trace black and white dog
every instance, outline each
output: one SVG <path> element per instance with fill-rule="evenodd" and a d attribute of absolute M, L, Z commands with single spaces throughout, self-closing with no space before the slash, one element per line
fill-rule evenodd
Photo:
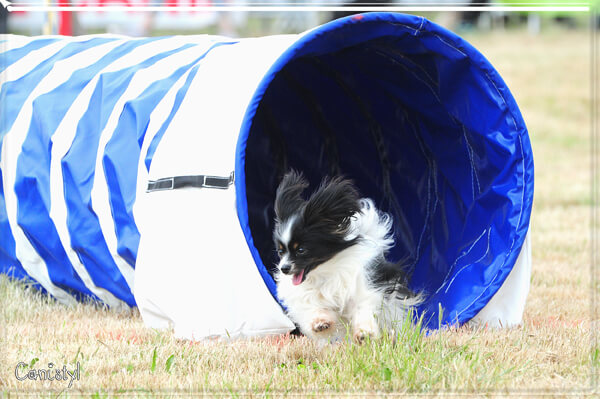
<path fill-rule="evenodd" d="M 354 340 L 361 342 L 368 336 L 374 338 L 379 335 L 381 328 L 393 328 L 394 323 L 403 320 L 408 308 L 419 303 L 421 297 L 408 289 L 406 285 L 406 274 L 400 265 L 387 262 L 385 258 L 386 253 L 393 245 L 391 216 L 377 210 L 371 199 L 360 199 L 358 191 L 350 181 L 340 178 L 325 179 L 317 190 L 306 200 L 302 195 L 309 185 L 302 174 L 292 171 L 285 175 L 277 190 L 275 204 L 276 222 L 274 232 L 275 245 L 280 259 L 276 276 L 278 295 L 288 310 L 288 314 L 299 327 L 302 333 L 314 339 L 333 341 L 346 337 L 347 328 L 351 328 Z"/>

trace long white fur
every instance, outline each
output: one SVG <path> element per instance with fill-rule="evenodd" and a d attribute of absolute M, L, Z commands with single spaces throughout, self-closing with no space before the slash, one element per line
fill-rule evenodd
<path fill-rule="evenodd" d="M 287 307 L 289 316 L 297 323 L 304 334 L 314 339 L 332 341 L 343 339 L 350 328 L 354 338 L 360 340 L 367 336 L 377 337 L 381 328 L 390 327 L 392 323 L 402 320 L 408 307 L 418 303 L 418 299 L 410 299 L 406 301 L 386 298 L 382 287 L 375 287 L 369 282 L 368 271 L 371 266 L 382 260 L 386 252 L 394 243 L 391 233 L 392 221 L 389 215 L 378 212 L 371 199 L 361 199 L 361 211 L 353 216 L 347 240 L 360 236 L 358 243 L 342 251 L 328 261 L 318 266 L 307 274 L 305 281 L 298 285 L 292 285 L 292 276 L 279 273 L 276 276 L 279 297 Z M 320 332 L 318 327 L 325 325 L 329 326 Z"/>

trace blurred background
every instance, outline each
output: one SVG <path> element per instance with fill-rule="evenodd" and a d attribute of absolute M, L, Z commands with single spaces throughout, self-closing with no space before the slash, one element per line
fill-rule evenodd
<path fill-rule="evenodd" d="M 151 36 L 181 34 L 216 34 L 234 37 L 248 37 L 301 32 L 331 20 L 357 12 L 302 11 L 298 12 L 218 11 L 214 6 L 236 6 L 257 5 L 255 0 L 26 0 L 27 5 L 39 5 L 60 4 L 86 7 L 91 5 L 112 6 L 164 6 L 169 9 L 157 12 L 124 11 L 32 12 L 6 12 L 5 8 L 0 6 L 0 33 L 11 33 L 29 35 L 50 34 L 79 35 L 97 33 L 112 33 L 133 36 Z M 460 34 L 475 31 L 506 30 L 523 29 L 534 35 L 548 29 L 587 29 L 590 24 L 590 14 L 579 12 L 502 12 L 498 11 L 440 12 L 420 11 L 416 13 Z M 260 5 L 294 6 L 303 5 L 365 6 L 373 3 L 379 6 L 426 5 L 456 4 L 456 1 L 426 0 L 416 3 L 409 0 L 380 0 L 376 1 L 356 0 L 349 1 L 305 0 L 261 0 Z M 511 5 L 524 4 L 518 0 L 471 0 L 474 5 Z M 179 10 L 177 6 L 191 6 L 208 5 L 206 9 L 190 11 Z M 561 5 L 583 5 L 587 4 L 576 0 L 562 1 Z M 534 0 L 527 3 L 548 4 L 545 0 Z M 13 5 L 25 4 L 25 0 L 14 0 Z M 592 0 L 595 5 L 599 0 Z"/>

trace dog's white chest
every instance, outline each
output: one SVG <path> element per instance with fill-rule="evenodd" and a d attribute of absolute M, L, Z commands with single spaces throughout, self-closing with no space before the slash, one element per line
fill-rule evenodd
<path fill-rule="evenodd" d="M 300 317 L 303 312 L 308 312 L 312 309 L 324 309 L 334 312 L 341 318 L 348 318 L 348 315 L 354 313 L 356 306 L 364 302 L 373 303 L 381 300 L 379 293 L 369 286 L 364 269 L 349 262 L 343 266 L 339 264 L 323 264 L 309 274 L 304 282 L 299 285 L 293 285 L 289 276 L 280 275 L 278 279 L 278 295 L 283 301 L 292 317 L 296 319 Z"/>

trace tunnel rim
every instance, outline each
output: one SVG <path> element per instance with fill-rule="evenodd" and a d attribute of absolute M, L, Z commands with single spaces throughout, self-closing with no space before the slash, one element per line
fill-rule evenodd
<path fill-rule="evenodd" d="M 499 289 L 515 264 L 526 237 L 529 227 L 533 198 L 533 156 L 526 126 L 515 100 L 503 80 L 488 60 L 475 48 L 459 36 L 423 17 L 389 12 L 374 12 L 354 15 L 329 22 L 305 33 L 279 56 L 259 83 L 245 112 L 238 137 L 235 153 L 235 167 L 236 211 L 247 244 L 258 271 L 274 299 L 282 305 L 277 296 L 276 283 L 267 270 L 255 245 L 250 226 L 246 188 L 246 167 L 245 156 L 248 140 L 259 105 L 273 80 L 280 71 L 293 60 L 310 53 L 307 49 L 318 40 L 322 40 L 325 35 L 331 34 L 363 24 L 383 22 L 387 24 L 392 23 L 403 33 L 408 32 L 418 38 L 422 32 L 435 35 L 443 42 L 464 52 L 470 63 L 490 80 L 507 107 L 507 111 L 497 111 L 501 113 L 508 112 L 515 122 L 515 132 L 519 137 L 523 154 L 522 205 L 522 216 L 514 229 L 516 237 L 513 241 L 513 246 L 518 251 L 510 250 L 503 264 L 492 281 L 474 301 L 456 317 L 453 323 L 462 324 L 475 316 Z M 354 37 L 344 48 L 366 42 L 386 35 L 382 34 L 356 41 Z M 483 294 L 490 288 L 493 292 L 482 299 Z"/>

